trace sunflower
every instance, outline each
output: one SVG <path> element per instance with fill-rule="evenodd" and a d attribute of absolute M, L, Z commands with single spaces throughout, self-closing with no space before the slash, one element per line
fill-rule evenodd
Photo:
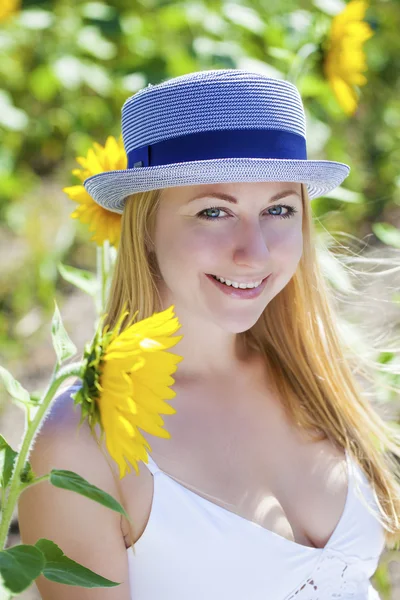
<path fill-rule="evenodd" d="M 159 413 L 164 414 L 173 414 L 177 411 L 164 401 L 174 398 L 177 393 L 169 388 L 176 381 L 170 376 L 175 372 L 182 357 L 166 351 L 181 340 L 183 336 L 171 337 L 181 326 L 173 311 L 174 305 L 166 310 L 128 326 L 119 334 L 119 329 L 128 312 L 123 312 L 113 330 L 101 332 L 100 324 L 91 346 L 86 348 L 84 365 L 82 375 L 83 385 L 73 396 L 75 404 L 80 404 L 82 412 L 81 423 L 87 418 L 93 434 L 96 424 L 100 424 L 101 438 L 105 436 L 106 446 L 109 454 L 118 465 L 121 480 L 131 469 L 129 463 L 139 472 L 137 462 L 141 460 L 147 463 L 148 459 L 147 449 L 151 451 L 151 447 L 138 428 L 152 435 L 170 439 L 170 433 L 163 428 L 164 422 Z"/>
<path fill-rule="evenodd" d="M 89 231 L 95 232 L 91 240 L 101 246 L 106 239 L 117 249 L 119 243 L 121 223 L 121 214 L 110 211 L 97 204 L 86 191 L 83 185 L 76 185 L 62 189 L 74 202 L 80 204 L 71 215 L 72 218 L 77 218 L 83 223 L 90 224 Z M 109 136 L 104 147 L 95 142 L 88 152 L 86 157 L 77 157 L 76 160 L 84 169 L 73 169 L 72 174 L 78 177 L 83 183 L 86 178 L 102 172 L 114 170 L 122 170 L 127 168 L 127 159 L 121 135 L 118 141 L 113 137 Z"/>
<path fill-rule="evenodd" d="M 20 9 L 20 0 L 2 0 L 0 4 L 0 22 L 6 21 L 9 17 L 17 13 Z"/>
<path fill-rule="evenodd" d="M 363 43 L 374 35 L 371 27 L 363 20 L 367 9 L 367 3 L 363 0 L 352 0 L 346 6 L 343 11 L 334 17 L 328 37 L 323 68 L 326 76 L 339 103 L 347 115 L 353 115 L 357 107 L 358 98 L 354 86 L 361 86 L 366 84 L 367 80 L 363 72 L 367 69 L 365 54 L 362 47 Z"/>

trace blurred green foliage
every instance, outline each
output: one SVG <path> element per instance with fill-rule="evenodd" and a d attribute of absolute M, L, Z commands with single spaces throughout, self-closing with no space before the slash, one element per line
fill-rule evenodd
<path fill-rule="evenodd" d="M 275 4 L 265 0 L 246 2 L 193 0 L 180 3 L 156 0 L 100 2 L 58 0 L 37 2 L 25 0 L 20 9 L 0 23 L 0 206 L 0 249 L 4 266 L 0 282 L 0 341 L 8 355 L 18 354 L 22 349 L 14 326 L 36 304 L 44 309 L 43 322 L 51 313 L 56 286 L 63 288 L 56 266 L 58 260 L 84 268 L 94 264 L 94 255 L 88 256 L 86 230 L 66 221 L 75 206 L 60 190 L 77 182 L 71 175 L 76 156 L 84 155 L 95 140 L 103 145 L 108 135 L 120 136 L 120 109 L 126 99 L 149 82 L 154 83 L 195 70 L 217 68 L 250 68 L 293 81 L 301 92 L 306 108 L 309 158 L 335 160 L 349 164 L 352 170 L 344 185 L 326 197 L 313 201 L 313 212 L 329 231 L 344 231 L 361 237 L 372 233 L 385 243 L 397 244 L 400 219 L 400 106 L 398 56 L 399 3 L 384 0 L 373 2 L 368 8 L 366 19 L 375 34 L 365 45 L 368 84 L 360 89 L 359 107 L 353 117 L 346 116 L 323 73 L 324 44 L 334 16 L 346 6 L 341 0 L 283 1 Z"/>

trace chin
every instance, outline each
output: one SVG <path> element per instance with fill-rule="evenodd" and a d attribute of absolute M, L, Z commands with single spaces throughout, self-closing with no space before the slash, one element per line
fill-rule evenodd
<path fill-rule="evenodd" d="M 244 318 L 240 321 L 235 321 L 229 322 L 221 318 L 218 323 L 221 328 L 228 333 L 236 334 L 245 332 L 252 328 L 258 321 L 261 315 L 251 318 L 244 319 Z"/>

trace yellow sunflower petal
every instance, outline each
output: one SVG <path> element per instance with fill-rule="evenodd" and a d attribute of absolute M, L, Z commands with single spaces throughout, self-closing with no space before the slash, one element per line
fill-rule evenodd
<path fill-rule="evenodd" d="M 73 169 L 72 171 L 72 175 L 76 176 L 82 183 L 90 176 L 88 172 L 80 169 Z"/>
<path fill-rule="evenodd" d="M 353 115 L 357 107 L 357 97 L 355 92 L 353 88 L 345 81 L 339 78 L 332 78 L 331 81 L 332 88 L 340 104 L 344 110 L 347 115 Z"/>
<path fill-rule="evenodd" d="M 139 382 L 135 387 L 135 394 L 138 399 L 137 403 L 138 405 L 138 411 L 140 412 L 144 405 L 150 411 L 155 413 L 157 412 L 161 414 L 175 414 L 177 411 L 163 400 L 172 399 L 176 396 L 176 392 L 170 389 L 170 394 L 163 393 L 158 390 L 151 389 L 144 383 Z"/>
<path fill-rule="evenodd" d="M 335 96 L 347 115 L 352 115 L 357 107 L 358 97 L 353 86 L 359 86 L 367 84 L 367 79 L 363 73 L 367 68 L 365 55 L 362 45 L 373 35 L 373 31 L 367 22 L 363 21 L 368 5 L 364 0 L 351 0 L 346 6 L 343 11 L 333 18 L 327 44 L 327 50 L 324 62 L 324 73 L 331 86 Z"/>
<path fill-rule="evenodd" d="M 173 398 L 177 394 L 169 387 L 175 382 L 171 375 L 182 358 L 168 352 L 163 348 L 174 346 L 183 336 L 169 337 L 181 327 L 178 320 L 174 315 L 172 307 L 160 313 L 156 313 L 147 319 L 132 324 L 119 334 L 115 334 L 123 320 L 121 316 L 114 330 L 109 335 L 109 344 L 104 348 L 102 353 L 100 382 L 98 388 L 101 392 L 97 402 L 109 454 L 119 466 L 120 478 L 130 471 L 130 464 L 138 473 L 138 461 L 143 460 L 147 461 L 147 450 L 151 447 L 139 430 L 152 435 L 169 439 L 171 434 L 164 428 L 164 421 L 160 414 L 173 414 L 177 411 L 164 401 Z M 159 336 L 152 337 L 154 330 Z"/>
<path fill-rule="evenodd" d="M 68 187 L 63 190 L 71 199 L 80 205 L 71 215 L 71 218 L 77 218 L 83 223 L 90 225 L 89 231 L 95 233 L 90 239 L 100 246 L 107 240 L 110 244 L 117 248 L 119 244 L 122 215 L 105 209 L 94 201 L 82 185 Z M 127 160 L 123 145 L 110 135 L 104 148 L 96 142 L 88 151 L 86 157 L 79 156 L 75 159 L 82 168 L 73 170 L 72 174 L 78 178 L 82 183 L 91 176 L 114 169 L 126 168 Z"/>
<path fill-rule="evenodd" d="M 19 11 L 21 2 L 20 0 L 3 0 L 0 4 L 0 22 L 4 21 Z"/>

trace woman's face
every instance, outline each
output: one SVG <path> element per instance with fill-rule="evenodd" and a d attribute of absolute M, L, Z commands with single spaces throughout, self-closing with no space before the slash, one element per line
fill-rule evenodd
<path fill-rule="evenodd" d="M 246 331 L 254 325 L 271 299 L 283 289 L 295 272 L 302 253 L 302 204 L 300 183 L 270 182 L 247 182 L 183 186 L 163 189 L 155 226 L 154 245 L 161 276 L 160 291 L 165 309 L 172 304 L 178 308 L 208 321 L 212 321 L 221 328 L 232 333 Z M 215 282 L 209 275 L 216 275 L 230 281 L 240 283 L 258 282 L 269 276 L 266 282 L 261 285 L 261 292 L 253 298 L 228 294 L 224 290 L 231 292 L 235 289 Z"/>

